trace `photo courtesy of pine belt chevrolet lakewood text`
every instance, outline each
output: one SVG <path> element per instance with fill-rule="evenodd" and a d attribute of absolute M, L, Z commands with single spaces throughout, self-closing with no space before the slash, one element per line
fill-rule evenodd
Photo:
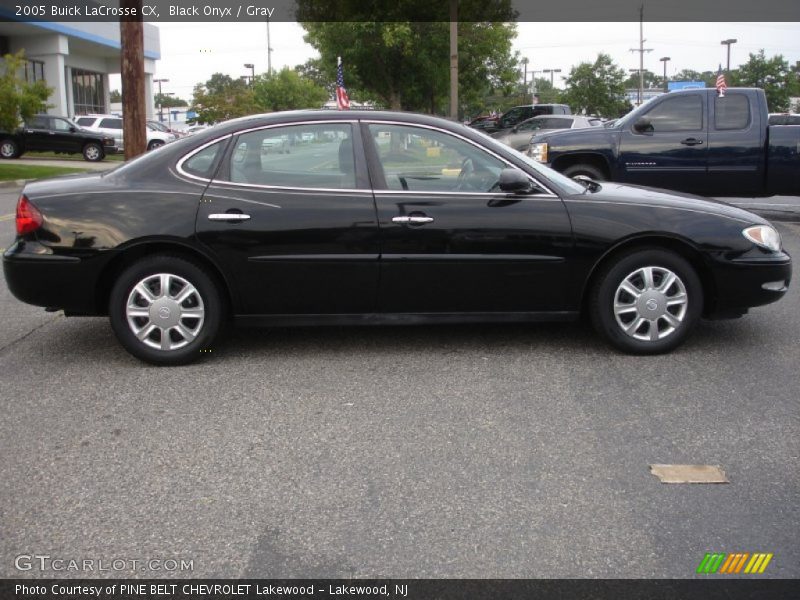
<path fill-rule="evenodd" d="M 668 352 L 681 344 L 701 317 L 739 317 L 753 307 L 780 300 L 790 284 L 791 264 L 777 231 L 763 218 L 725 203 L 692 195 L 582 178 L 577 182 L 472 128 L 434 117 L 379 111 L 302 111 L 253 116 L 227 122 L 174 142 L 103 174 L 69 176 L 26 184 L 17 204 L 17 237 L 4 253 L 4 272 L 10 291 L 21 301 L 74 316 L 107 315 L 118 340 L 134 356 L 155 364 L 183 364 L 202 357 L 226 322 L 257 325 L 398 324 L 572 320 L 586 313 L 601 336 L 624 353 L 649 354 Z"/>

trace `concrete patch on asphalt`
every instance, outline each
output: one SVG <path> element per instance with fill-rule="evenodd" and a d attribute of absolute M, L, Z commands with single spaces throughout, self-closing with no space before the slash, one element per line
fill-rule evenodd
<path fill-rule="evenodd" d="M 652 464 L 650 468 L 651 473 L 659 478 L 662 483 L 730 483 L 724 471 L 718 465 L 682 465 Z"/>

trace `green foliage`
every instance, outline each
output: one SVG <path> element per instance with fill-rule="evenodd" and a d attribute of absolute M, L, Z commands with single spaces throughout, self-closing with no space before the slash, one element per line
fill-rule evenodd
<path fill-rule="evenodd" d="M 783 112 L 790 109 L 790 98 L 797 85 L 797 77 L 790 68 L 787 61 L 779 54 L 767 60 L 763 49 L 757 54 L 750 53 L 748 61 L 739 67 L 733 75 L 733 83 L 738 86 L 763 88 L 767 97 L 769 112 Z"/>
<path fill-rule="evenodd" d="M 625 72 L 614 63 L 609 55 L 600 53 L 594 63 L 584 62 L 572 68 L 566 80 L 566 90 L 563 96 L 565 103 L 569 104 L 573 112 L 578 113 L 585 112 L 615 119 L 629 107 L 625 99 Z"/>
<path fill-rule="evenodd" d="M 328 91 L 311 79 L 300 75 L 297 71 L 286 67 L 280 71 L 271 75 L 266 74 L 256 77 L 253 87 L 254 100 L 259 109 L 265 111 L 275 111 L 312 108 L 320 108 L 330 97 Z"/>
<path fill-rule="evenodd" d="M 663 77 L 657 75 L 652 72 L 645 70 L 643 79 L 644 89 L 653 88 L 663 89 L 664 87 Z M 638 89 L 639 85 L 639 73 L 638 72 L 631 72 L 629 76 L 624 83 L 624 87 L 627 89 Z"/>
<path fill-rule="evenodd" d="M 6 54 L 0 64 L 0 130 L 11 132 L 19 126 L 20 122 L 46 109 L 46 100 L 52 94 L 53 89 L 47 87 L 45 82 L 40 80 L 32 83 L 19 76 L 26 62 L 23 50 L 15 54 Z"/>
<path fill-rule="evenodd" d="M 188 106 L 188 102 L 181 98 L 175 96 L 164 94 L 158 94 L 157 92 L 154 96 L 154 104 L 157 109 L 160 106 L 164 108 L 180 107 L 184 107 Z"/>
<path fill-rule="evenodd" d="M 716 83 L 717 71 L 708 71 L 700 72 L 689 69 L 684 69 L 671 78 L 672 81 L 701 81 L 705 83 L 707 87 L 714 87 Z"/>
<path fill-rule="evenodd" d="M 122 96 L 120 91 L 115 89 L 116 90 L 111 90 L 109 95 L 109 99 L 111 103 L 121 103 L 122 101 Z"/>
<path fill-rule="evenodd" d="M 549 78 L 536 78 L 535 83 L 536 94 L 538 97 L 538 103 L 545 103 L 549 104 L 554 103 L 562 103 L 562 92 L 554 87 L 551 83 Z M 529 95 L 526 100 L 529 101 Z"/>
<path fill-rule="evenodd" d="M 234 118 L 253 114 L 258 112 L 252 88 L 240 79 L 234 79 L 227 75 L 220 73 L 215 73 L 205 84 L 199 83 L 195 86 L 193 102 L 191 107 L 197 114 L 196 122 L 202 124 L 212 124 Z"/>
<path fill-rule="evenodd" d="M 83 172 L 87 170 L 80 168 L 27 165 L 19 164 L 0 164 L 0 181 L 4 181 L 22 179 L 42 179 L 67 174 Z"/>
<path fill-rule="evenodd" d="M 396 8 L 380 8 L 384 22 L 361 21 L 357 22 L 302 22 L 306 32 L 305 40 L 319 51 L 321 58 L 314 66 L 322 76 L 331 82 L 335 81 L 337 55 L 342 57 L 346 87 L 351 98 L 358 100 L 372 97 L 389 108 L 439 113 L 445 112 L 449 96 L 449 23 L 410 21 L 409 4 L 423 6 L 423 2 L 397 3 Z M 511 51 L 511 43 L 516 33 L 515 25 L 501 22 L 459 22 L 459 94 L 462 107 L 481 102 L 484 96 L 495 88 L 511 84 L 517 79 L 516 60 Z M 506 0 L 495 0 L 484 4 L 497 8 L 498 14 L 513 16 Z M 314 3 L 309 0 L 300 0 L 300 16 L 307 13 L 303 9 Z M 391 15 L 383 14 L 390 9 Z"/>

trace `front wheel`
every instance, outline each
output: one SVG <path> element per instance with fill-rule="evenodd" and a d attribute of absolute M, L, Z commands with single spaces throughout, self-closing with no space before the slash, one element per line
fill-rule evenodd
<path fill-rule="evenodd" d="M 164 145 L 165 143 L 164 141 L 160 140 L 152 140 L 148 145 L 147 149 L 148 151 L 156 149 Z"/>
<path fill-rule="evenodd" d="M 683 258 L 667 250 L 650 249 L 636 251 L 623 256 L 600 272 L 590 298 L 590 316 L 597 331 L 615 347 L 632 354 L 657 354 L 671 351 L 686 339 L 702 313 L 703 301 L 702 285 L 693 267 Z"/>
<path fill-rule="evenodd" d="M 586 164 L 576 164 L 568 167 L 563 170 L 563 174 L 568 177 L 573 178 L 577 176 L 584 176 L 596 181 L 604 181 L 607 179 L 603 172 L 598 168 L 592 165 Z"/>
<path fill-rule="evenodd" d="M 19 144 L 15 140 L 7 138 L 0 140 L 0 158 L 5 159 L 12 159 L 17 158 L 20 154 L 19 148 Z"/>
<path fill-rule="evenodd" d="M 86 161 L 95 162 L 101 161 L 105 156 L 103 148 L 99 144 L 92 142 L 85 144 L 82 152 L 83 156 Z"/>
<path fill-rule="evenodd" d="M 174 256 L 160 255 L 146 258 L 127 268 L 116 281 L 111 293 L 109 311 L 111 326 L 123 347 L 131 354 L 144 361 L 159 365 L 174 365 L 190 363 L 200 357 L 202 352 L 209 349 L 219 329 L 223 310 L 221 294 L 217 286 L 204 269 L 190 261 Z"/>

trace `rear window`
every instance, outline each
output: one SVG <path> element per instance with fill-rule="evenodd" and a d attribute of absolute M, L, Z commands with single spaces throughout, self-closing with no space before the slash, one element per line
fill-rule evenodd
<path fill-rule="evenodd" d="M 228 140 L 226 139 L 211 145 L 199 151 L 183 163 L 182 168 L 186 172 L 202 178 L 211 179 L 214 169 L 216 165 L 217 159 Z"/>
<path fill-rule="evenodd" d="M 32 129 L 49 129 L 49 123 L 47 117 L 33 117 L 26 122 L 26 126 Z"/>
<path fill-rule="evenodd" d="M 116 118 L 105 118 L 100 121 L 99 127 L 103 128 L 114 129 L 122 129 L 123 127 L 122 123 L 122 119 Z"/>
<path fill-rule="evenodd" d="M 744 129 L 748 127 L 750 123 L 750 113 L 749 100 L 747 96 L 743 94 L 730 93 L 723 97 L 715 96 L 715 128 L 718 130 L 731 130 Z"/>
<path fill-rule="evenodd" d="M 94 123 L 96 119 L 93 117 L 80 117 L 76 119 L 76 123 L 82 126 L 92 126 Z"/>

